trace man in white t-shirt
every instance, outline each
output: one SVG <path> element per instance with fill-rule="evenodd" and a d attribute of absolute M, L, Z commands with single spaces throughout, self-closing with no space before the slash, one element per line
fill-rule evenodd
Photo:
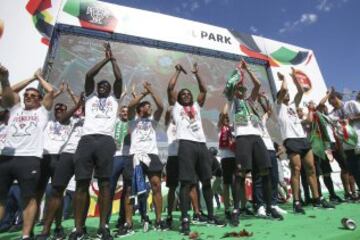
<path fill-rule="evenodd" d="M 124 174 L 124 185 L 127 186 L 124 193 L 127 195 L 126 200 L 131 193 L 133 173 L 136 166 L 140 164 L 143 173 L 147 175 L 150 183 L 155 207 L 155 214 L 156 220 L 154 225 L 155 229 L 163 231 L 168 229 L 166 222 L 161 219 L 162 205 L 161 182 L 161 177 L 163 166 L 162 162 L 160 161 L 157 143 L 156 134 L 159 123 L 163 110 L 163 105 L 159 96 L 155 94 L 150 83 L 146 82 L 144 84 L 144 91 L 130 102 L 128 108 L 128 117 L 130 121 L 128 127 L 131 138 L 130 151 L 129 151 L 132 164 L 131 165 L 127 165 Z M 126 214 L 126 223 L 119 228 L 119 235 L 123 235 L 130 231 L 133 226 L 132 219 L 132 212 Z M 146 101 L 139 102 L 148 94 L 150 94 L 156 105 L 157 109 L 153 112 L 150 102 Z M 145 188 L 142 190 L 144 195 L 146 190 Z M 130 204 L 127 200 L 125 204 Z"/>
<path fill-rule="evenodd" d="M 0 112 L 0 152 L 1 152 L 4 146 L 6 139 L 7 133 L 7 129 L 9 117 L 10 112 L 6 109 L 4 109 L 4 110 Z"/>
<path fill-rule="evenodd" d="M 348 144 L 351 143 L 344 138 L 343 141 L 343 148 L 345 153 L 349 171 L 354 178 L 359 189 L 360 187 L 360 154 L 358 153 L 360 137 L 360 103 L 354 100 L 352 100 L 345 102 L 342 101 L 342 97 L 339 93 L 334 91 L 329 97 L 328 101 L 334 108 L 333 112 L 330 114 L 334 120 L 338 120 L 339 124 L 343 125 L 350 124 L 356 132 L 357 138 L 357 144 Z"/>
<path fill-rule="evenodd" d="M 87 72 L 85 80 L 85 119 L 83 127 L 83 134 L 80 140 L 74 157 L 75 161 L 75 178 L 77 183 L 76 187 L 75 202 L 75 224 L 76 230 L 71 233 L 69 238 L 74 239 L 83 237 L 84 233 L 83 229 L 84 225 L 83 216 L 83 212 L 85 211 L 90 182 L 93 175 L 93 171 L 95 172 L 94 177 L 98 179 L 99 190 L 100 194 L 99 198 L 100 220 L 99 228 L 97 232 L 98 238 L 104 240 L 112 239 L 107 223 L 107 215 L 111 206 L 110 179 L 112 173 L 113 157 L 116 150 L 116 146 L 114 140 L 114 131 L 117 117 L 118 107 L 118 101 L 121 95 L 122 89 L 122 79 L 120 69 L 115 58 L 113 57 L 109 43 L 105 49 L 105 58 L 99 62 Z M 102 80 L 97 83 L 97 90 L 95 93 L 95 77 L 99 72 L 108 62 L 111 62 L 115 79 L 113 86 L 113 95 L 111 92 L 111 84 L 106 80 Z"/>
<path fill-rule="evenodd" d="M 193 101 L 193 96 L 189 89 L 184 88 L 177 93 L 175 87 L 177 80 L 181 72 L 187 73 L 180 64 L 175 66 L 176 72 L 169 82 L 168 87 L 168 97 L 170 105 L 174 105 L 172 115 L 176 125 L 176 137 L 179 142 L 178 154 L 179 168 L 179 180 L 181 184 L 180 191 L 180 207 L 182 215 L 181 232 L 187 236 L 190 232 L 190 220 L 187 212 L 190 205 L 190 198 L 189 194 L 192 189 L 195 188 L 199 180 L 201 181 L 204 198 L 207 206 L 208 216 L 208 222 L 215 225 L 224 226 L 225 224 L 214 216 L 213 201 L 213 193 L 211 188 L 212 168 L 212 159 L 206 145 L 206 140 L 202 125 L 201 119 L 200 108 L 204 105 L 207 91 L 204 83 L 203 83 L 199 74 L 199 69 L 198 64 L 194 63 L 192 71 L 197 81 L 200 92 L 196 102 Z"/>
<path fill-rule="evenodd" d="M 23 200 L 23 213 L 24 217 L 23 230 L 23 239 L 30 239 L 33 226 L 37 210 L 36 193 L 40 172 L 40 162 L 43 152 L 43 131 L 48 121 L 49 113 L 53 103 L 53 91 L 52 86 L 45 81 L 41 76 L 39 71 L 35 74 L 38 79 L 40 84 L 47 92 L 43 99 L 39 90 L 32 88 L 26 88 L 24 95 L 24 107 L 21 106 L 19 95 L 11 89 L 8 78 L 8 70 L 4 67 L 0 65 L 0 79 L 3 91 L 2 96 L 2 103 L 10 112 L 7 136 L 2 153 L 0 164 L 0 220 L 4 214 L 4 205 L 7 193 L 14 179 L 18 181 L 21 189 Z"/>
<path fill-rule="evenodd" d="M 278 73 L 279 80 L 282 81 L 281 89 L 277 92 L 277 111 L 279 122 L 280 131 L 287 154 L 289 156 L 291 169 L 291 185 L 294 198 L 293 207 L 294 213 L 298 213 L 305 214 L 305 212 L 301 205 L 299 193 L 300 181 L 300 173 L 301 165 L 305 164 L 306 173 L 311 190 L 313 199 L 313 207 L 320 207 L 322 203 L 319 197 L 316 177 L 316 173 L 313 154 L 310 143 L 304 131 L 300 120 L 295 109 L 299 107 L 304 91 L 302 87 L 295 76 L 295 69 L 292 68 L 292 73 L 290 74 L 297 88 L 297 93 L 294 98 L 294 103 L 290 104 L 290 99 L 288 91 L 287 82 L 284 76 L 280 73 Z"/>
<path fill-rule="evenodd" d="M 236 139 L 235 160 L 235 182 L 234 207 L 231 218 L 232 225 L 237 226 L 239 223 L 240 201 L 240 196 L 244 196 L 240 191 L 244 192 L 246 174 L 251 171 L 253 179 L 260 177 L 262 184 L 262 190 L 266 206 L 266 214 L 274 219 L 281 220 L 284 218 L 271 206 L 272 191 L 270 170 L 271 168 L 271 162 L 269 154 L 262 138 L 261 111 L 260 106 L 257 105 L 261 83 L 244 60 L 241 60 L 239 70 L 242 77 L 235 86 L 234 95 L 232 101 L 232 109 L 234 116 L 234 126 Z M 253 87 L 249 96 L 247 94 L 247 89 L 244 83 L 245 72 L 250 77 Z M 241 208 L 245 208 L 246 199 L 243 197 L 241 200 Z"/>

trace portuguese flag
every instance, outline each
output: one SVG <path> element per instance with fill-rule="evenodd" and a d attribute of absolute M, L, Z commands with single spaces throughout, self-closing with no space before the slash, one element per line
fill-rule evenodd
<path fill-rule="evenodd" d="M 95 0 L 67 0 L 64 6 L 63 11 L 79 19 L 80 25 L 81 27 L 101 31 L 110 32 L 114 32 L 118 22 L 116 18 L 113 14 L 111 10 L 104 4 Z"/>

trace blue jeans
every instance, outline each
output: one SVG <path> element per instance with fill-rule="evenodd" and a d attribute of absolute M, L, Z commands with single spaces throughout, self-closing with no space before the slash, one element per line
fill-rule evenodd
<path fill-rule="evenodd" d="M 22 222 L 22 204 L 21 206 L 22 201 L 21 197 L 20 188 L 18 184 L 13 184 L 10 188 L 8 193 L 7 198 L 5 209 L 5 215 L 3 219 L 0 223 L 0 228 L 7 226 L 9 226 L 9 227 L 14 224 L 21 224 Z"/>
<path fill-rule="evenodd" d="M 272 192 L 271 205 L 277 205 L 277 201 L 278 191 L 277 187 L 279 182 L 278 171 L 278 165 L 277 161 L 276 152 L 271 150 L 268 151 L 271 160 L 271 164 L 272 166 L 270 172 L 271 180 Z M 261 176 L 257 175 L 255 179 L 253 179 L 253 183 L 254 199 L 257 207 L 264 206 L 265 202 L 264 201 L 263 195 L 262 178 Z"/>

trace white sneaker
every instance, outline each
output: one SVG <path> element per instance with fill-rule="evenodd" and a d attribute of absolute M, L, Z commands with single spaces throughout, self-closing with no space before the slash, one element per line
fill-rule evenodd
<path fill-rule="evenodd" d="M 283 215 L 288 213 L 287 212 L 287 211 L 283 209 L 276 205 L 270 207 L 274 209 L 279 213 Z"/>
<path fill-rule="evenodd" d="M 264 206 L 260 206 L 257 211 L 256 216 L 263 218 L 266 218 L 267 217 L 266 212 L 266 210 Z"/>

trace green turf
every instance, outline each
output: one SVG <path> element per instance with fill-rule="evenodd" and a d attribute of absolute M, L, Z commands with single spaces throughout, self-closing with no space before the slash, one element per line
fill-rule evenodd
<path fill-rule="evenodd" d="M 285 221 L 277 221 L 254 218 L 241 218 L 240 226 L 235 228 L 229 226 L 221 228 L 203 225 L 191 226 L 191 230 L 199 233 L 199 239 L 221 239 L 224 234 L 228 232 L 239 231 L 243 229 L 253 233 L 253 237 L 241 237 L 241 239 L 251 239 L 272 240 L 293 239 L 310 240 L 314 239 L 331 240 L 351 240 L 360 239 L 360 228 L 353 231 L 343 229 L 341 225 L 341 219 L 344 217 L 352 218 L 358 223 L 360 223 L 360 203 L 339 204 L 336 209 L 332 210 L 314 209 L 310 207 L 305 208 L 307 215 L 295 215 L 291 213 L 291 208 L 291 204 L 282 205 L 283 208 L 287 209 L 290 213 L 285 216 Z M 136 232 L 134 235 L 126 237 L 123 239 L 150 240 L 185 239 L 190 239 L 178 233 L 179 222 L 175 221 L 175 230 L 166 232 L 150 231 L 144 234 L 139 222 L 139 218 L 135 216 L 135 228 Z M 97 229 L 98 218 L 89 218 L 87 221 L 88 231 L 90 232 L 90 236 L 94 237 Z M 20 233 L 12 233 L 10 234 L 0 234 L 0 239 L 19 239 Z M 71 231 L 73 224 L 73 220 L 68 220 L 63 223 L 67 232 Z M 111 227 L 114 228 L 117 217 L 114 215 L 111 220 Z M 223 211 L 218 209 L 218 214 L 223 218 Z M 177 211 L 174 215 L 176 220 L 180 214 Z M 35 233 L 40 232 L 40 227 L 36 227 Z"/>

